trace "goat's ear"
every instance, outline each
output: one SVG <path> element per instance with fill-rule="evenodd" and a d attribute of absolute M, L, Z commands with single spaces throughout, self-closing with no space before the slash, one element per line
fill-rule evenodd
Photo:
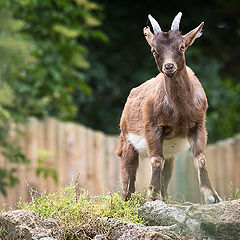
<path fill-rule="evenodd" d="M 202 31 L 204 23 L 203 21 L 200 25 L 185 35 L 183 36 L 183 40 L 184 38 L 186 48 L 187 48 L 192 45 L 196 38 L 198 38 L 202 35 Z"/>
<path fill-rule="evenodd" d="M 154 37 L 153 33 L 151 32 L 149 27 L 147 26 L 148 27 L 144 27 L 143 32 L 148 43 L 152 48 L 152 44 Z"/>

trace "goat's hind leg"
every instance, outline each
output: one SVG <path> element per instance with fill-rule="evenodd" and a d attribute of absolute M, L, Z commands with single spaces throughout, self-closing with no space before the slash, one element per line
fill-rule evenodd
<path fill-rule="evenodd" d="M 136 174 L 139 162 L 139 155 L 138 153 L 130 143 L 126 142 L 123 145 L 121 157 L 121 161 L 120 165 L 121 169 L 121 179 L 123 190 L 123 194 L 125 201 L 130 199 L 132 193 L 135 192 L 135 186 Z"/>
<path fill-rule="evenodd" d="M 168 199 L 168 190 L 169 184 L 171 179 L 174 166 L 174 163 L 176 158 L 174 155 L 173 157 L 166 159 L 162 173 L 161 178 L 161 194 L 163 199 Z"/>

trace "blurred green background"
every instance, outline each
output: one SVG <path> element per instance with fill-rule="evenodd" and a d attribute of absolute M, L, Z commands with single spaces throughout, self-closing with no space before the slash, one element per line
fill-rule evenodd
<path fill-rule="evenodd" d="M 147 1 L 97 0 L 93 1 L 85 0 L 0 0 L 0 143 L 2 152 L 11 162 L 20 163 L 28 162 L 18 145 L 10 141 L 8 137 L 12 122 L 25 122 L 29 116 L 35 116 L 39 118 L 50 116 L 66 121 L 74 121 L 109 134 L 119 134 L 118 126 L 121 113 L 130 90 L 158 73 L 157 69 L 148 45 L 145 40 L 142 31 L 143 27 L 148 24 L 147 16 L 150 12 L 158 21 L 164 31 L 168 31 L 174 17 L 179 11 L 183 12 L 180 28 L 184 34 L 196 27 L 200 22 L 205 21 L 203 36 L 187 51 L 187 63 L 194 71 L 199 78 L 207 94 L 209 105 L 207 117 L 208 141 L 210 143 L 232 136 L 240 132 L 240 0 L 180 1 Z M 4 192 L 5 187 L 14 184 L 17 180 L 14 176 L 15 169 L 9 171 L 0 167 L 0 191 Z"/>

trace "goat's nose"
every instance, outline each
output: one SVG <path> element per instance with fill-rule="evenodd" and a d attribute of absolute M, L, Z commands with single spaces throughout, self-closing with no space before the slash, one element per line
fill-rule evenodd
<path fill-rule="evenodd" d="M 164 65 L 164 66 L 166 70 L 170 70 L 173 69 L 174 65 L 173 63 L 168 63 Z"/>

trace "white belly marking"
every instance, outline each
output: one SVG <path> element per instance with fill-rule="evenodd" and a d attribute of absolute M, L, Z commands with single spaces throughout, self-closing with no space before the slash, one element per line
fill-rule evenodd
<path fill-rule="evenodd" d="M 163 145 L 163 155 L 165 159 L 169 158 L 181 152 L 186 151 L 188 150 L 189 146 L 188 140 L 185 138 L 175 137 L 177 138 L 175 138 L 168 140 L 164 140 Z M 130 132 L 127 136 L 128 140 L 139 153 L 142 157 L 147 157 L 147 146 L 146 139 L 138 135 L 131 133 Z"/>

